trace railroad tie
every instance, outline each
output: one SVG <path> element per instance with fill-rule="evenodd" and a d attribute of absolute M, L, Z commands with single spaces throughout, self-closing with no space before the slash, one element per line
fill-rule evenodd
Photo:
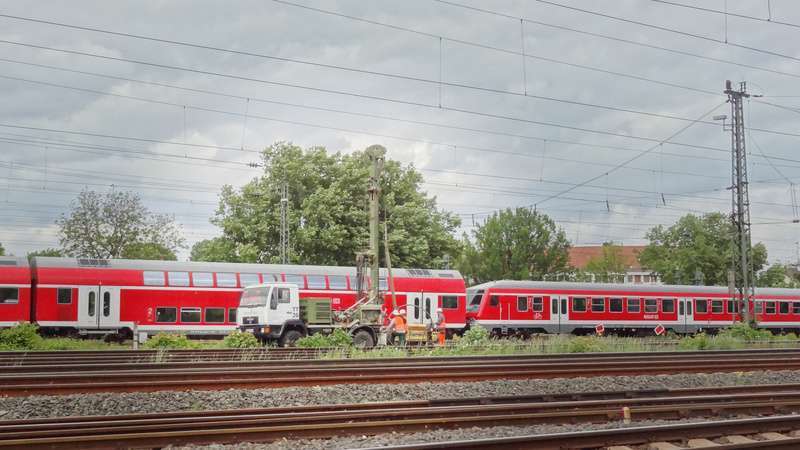
<path fill-rule="evenodd" d="M 723 441 L 728 444 L 750 444 L 756 442 L 752 439 L 741 435 L 727 435 L 722 438 Z"/>
<path fill-rule="evenodd" d="M 763 432 L 765 433 L 760 433 L 758 436 L 765 439 L 766 440 L 781 440 L 790 439 L 790 437 L 780 433 L 774 432 Z"/>
<path fill-rule="evenodd" d="M 604 450 L 634 450 L 630 447 L 626 446 L 609 446 L 611 447 L 606 447 L 606 449 Z"/>
<path fill-rule="evenodd" d="M 694 439 L 689 439 L 687 443 L 689 448 L 702 448 L 717 447 L 722 445 L 707 439 L 703 438 L 696 438 Z"/>
<path fill-rule="evenodd" d="M 647 448 L 650 450 L 683 450 L 683 447 L 679 447 L 671 443 L 667 442 L 654 442 L 649 444 Z"/>

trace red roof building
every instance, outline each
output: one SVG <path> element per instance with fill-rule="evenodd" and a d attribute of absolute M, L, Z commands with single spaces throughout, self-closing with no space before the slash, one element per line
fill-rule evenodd
<path fill-rule="evenodd" d="M 641 245 L 634 245 L 628 246 L 622 245 L 616 247 L 620 249 L 620 255 L 625 267 L 624 282 L 638 284 L 642 283 L 649 284 L 660 284 L 660 278 L 642 267 L 638 259 L 639 254 L 646 247 Z M 595 246 L 579 246 L 571 247 L 569 253 L 569 263 L 571 266 L 581 270 L 585 269 L 591 260 L 603 258 L 603 245 L 597 245 Z"/>

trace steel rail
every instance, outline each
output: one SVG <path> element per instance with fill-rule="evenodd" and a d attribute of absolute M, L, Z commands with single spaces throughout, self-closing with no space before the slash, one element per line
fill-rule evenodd
<path fill-rule="evenodd" d="M 795 385 L 777 386 L 740 386 L 706 389 L 687 389 L 618 393 L 610 398 L 608 393 L 587 393 L 582 400 L 543 401 L 543 396 L 481 398 L 299 407 L 155 414 L 140 414 L 128 416 L 103 416 L 21 420 L 0 422 L 0 448 L 76 448 L 109 448 L 146 445 L 152 446 L 253 441 L 269 441 L 285 438 L 329 437 L 352 434 L 375 434 L 387 431 L 411 431 L 421 429 L 547 423 L 598 423 L 621 420 L 624 414 L 622 407 L 627 407 L 634 419 L 673 419 L 691 417 L 707 417 L 721 414 L 795 412 L 800 411 L 800 392 Z"/>
<path fill-rule="evenodd" d="M 370 383 L 408 383 L 432 381 L 470 381 L 500 379 L 554 378 L 611 375 L 624 375 L 727 372 L 800 369 L 800 353 L 782 353 L 778 356 L 769 352 L 737 352 L 732 354 L 684 355 L 669 357 L 658 355 L 647 357 L 609 357 L 577 356 L 553 358 L 542 358 L 535 356 L 515 357 L 423 358 L 400 358 L 384 360 L 348 360 L 244 362 L 240 364 L 224 363 L 220 366 L 187 368 L 183 365 L 168 364 L 155 368 L 149 367 L 121 370 L 94 370 L 26 372 L 0 371 L 0 395 L 17 396 L 35 394 L 57 394 L 87 392 L 113 392 L 303 386 L 329 384 Z"/>

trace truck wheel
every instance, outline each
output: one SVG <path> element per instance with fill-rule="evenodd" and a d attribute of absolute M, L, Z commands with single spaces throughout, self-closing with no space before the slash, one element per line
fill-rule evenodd
<path fill-rule="evenodd" d="M 302 333 L 296 330 L 289 330 L 281 337 L 280 342 L 280 346 L 285 347 L 294 347 L 297 340 L 303 337 Z"/>
<path fill-rule="evenodd" d="M 375 346 L 375 341 L 372 335 L 369 331 L 363 329 L 358 331 L 353 334 L 353 345 L 357 348 L 371 348 Z"/>

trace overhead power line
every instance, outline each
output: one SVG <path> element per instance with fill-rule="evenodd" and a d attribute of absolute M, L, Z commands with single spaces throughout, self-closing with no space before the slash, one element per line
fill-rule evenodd
<path fill-rule="evenodd" d="M 662 0 L 650 0 L 654 2 L 677 7 L 695 10 L 722 15 L 740 18 L 765 23 L 775 24 L 795 28 L 800 28 L 800 24 L 765 18 L 742 14 L 737 13 L 733 13 L 729 11 L 715 9 L 693 5 L 689 5 L 677 2 Z"/>

